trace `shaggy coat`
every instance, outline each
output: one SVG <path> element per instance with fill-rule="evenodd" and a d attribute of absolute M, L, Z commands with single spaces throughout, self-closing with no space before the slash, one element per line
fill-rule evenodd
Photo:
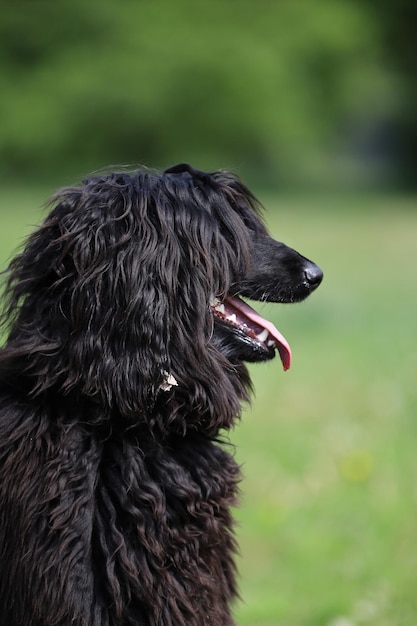
<path fill-rule="evenodd" d="M 237 178 L 226 172 L 205 173 L 181 164 L 163 172 L 138 171 L 93 176 L 77 187 L 65 188 L 53 198 L 50 214 L 9 266 L 3 319 L 9 337 L 0 352 L 0 625 L 9 626 L 232 626 L 231 603 L 236 596 L 233 524 L 230 508 L 236 505 L 240 470 L 220 435 L 232 427 L 251 388 L 245 362 L 271 359 L 278 350 L 287 369 L 290 357 L 289 347 L 275 328 L 242 304 L 237 295 L 276 302 L 293 302 L 305 298 L 322 280 L 319 268 L 290 248 L 270 238 L 261 220 L 258 202 Z"/>

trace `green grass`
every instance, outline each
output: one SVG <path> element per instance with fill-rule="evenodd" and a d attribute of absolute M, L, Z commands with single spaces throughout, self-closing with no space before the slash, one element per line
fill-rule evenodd
<path fill-rule="evenodd" d="M 282 373 L 278 362 L 252 368 L 258 396 L 232 437 L 245 473 L 242 508 L 238 512 L 242 553 L 240 564 L 243 604 L 239 605 L 236 613 L 240 626 L 413 626 L 417 613 L 417 602 L 414 587 L 417 565 L 415 522 L 417 514 L 417 396 L 416 392 L 417 340 L 417 215 L 411 199 L 356 198 L 322 202 L 275 200 L 268 206 L 274 210 L 269 221 L 273 232 L 318 262 L 324 269 L 325 279 L 318 292 L 302 305 L 263 308 L 293 345 L 294 363 L 289 373 Z"/>
<path fill-rule="evenodd" d="M 241 553 L 239 564 L 242 601 L 235 606 L 239 626 L 415 626 L 417 613 L 415 586 L 417 559 L 415 533 L 417 514 L 417 258 L 417 215 L 415 199 L 358 197 L 332 199 L 272 198 L 267 202 L 269 223 L 273 233 L 320 264 L 326 275 L 322 286 L 306 303 L 292 306 L 256 305 L 286 335 L 293 348 L 293 367 L 284 374 L 278 361 L 251 367 L 257 393 L 252 408 L 245 408 L 241 423 L 230 436 L 244 472 L 241 506 L 236 512 Z M 0 192 L 2 214 L 1 259 L 3 263 L 31 225 L 39 221 L 41 202 L 51 190 L 23 190 L 19 193 Z"/>

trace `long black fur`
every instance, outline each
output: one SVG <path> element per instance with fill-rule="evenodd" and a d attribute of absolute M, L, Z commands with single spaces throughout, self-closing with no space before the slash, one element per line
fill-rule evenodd
<path fill-rule="evenodd" d="M 275 350 L 260 352 L 236 329 L 214 317 L 209 298 L 238 294 L 262 300 L 289 302 L 304 299 L 321 281 L 321 270 L 293 250 L 269 237 L 263 224 L 256 199 L 238 179 L 225 171 L 206 174 L 184 164 L 162 172 L 139 171 L 93 176 L 79 186 L 63 189 L 53 199 L 50 214 L 9 266 L 3 320 L 9 336 L 0 353 L 0 624 L 7 626 L 232 626 L 231 602 L 236 595 L 233 525 L 230 508 L 236 505 L 240 469 L 220 440 L 222 431 L 230 429 L 239 415 L 241 400 L 247 400 L 251 383 L 243 361 L 272 359 Z"/>

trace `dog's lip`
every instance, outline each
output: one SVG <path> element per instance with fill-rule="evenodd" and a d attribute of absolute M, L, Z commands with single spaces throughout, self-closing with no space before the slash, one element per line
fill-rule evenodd
<path fill-rule="evenodd" d="M 222 320 L 240 328 L 246 328 L 252 336 L 256 340 L 263 344 L 268 348 L 274 347 L 278 350 L 284 370 L 285 371 L 290 368 L 292 355 L 289 343 L 276 327 L 269 321 L 264 318 L 245 302 L 236 296 L 233 297 L 229 296 L 221 301 L 217 298 L 213 297 L 210 302 L 214 315 Z"/>

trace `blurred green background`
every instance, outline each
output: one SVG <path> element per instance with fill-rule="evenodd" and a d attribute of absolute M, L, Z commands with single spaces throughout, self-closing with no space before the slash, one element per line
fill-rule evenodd
<path fill-rule="evenodd" d="M 43 216 L 42 203 L 58 186 L 76 182 L 87 173 L 107 166 L 144 164 L 161 168 L 182 160 L 204 169 L 230 168 L 239 173 L 265 205 L 267 220 L 274 235 L 322 265 L 326 281 L 308 302 L 295 306 L 256 305 L 287 335 L 295 354 L 291 371 L 283 375 L 278 361 L 251 368 L 257 393 L 252 408 L 244 409 L 242 422 L 230 436 L 243 469 L 242 505 L 238 510 L 242 601 L 235 606 L 239 626 L 414 626 L 417 622 L 417 549 L 415 545 L 417 518 L 417 397 L 415 379 L 417 360 L 417 224 L 416 181 L 417 139 L 416 6 L 411 0 L 317 0 L 177 2 L 19 2 L 3 6 L 0 28 L 0 262 L 3 268 L 18 243 Z"/>

